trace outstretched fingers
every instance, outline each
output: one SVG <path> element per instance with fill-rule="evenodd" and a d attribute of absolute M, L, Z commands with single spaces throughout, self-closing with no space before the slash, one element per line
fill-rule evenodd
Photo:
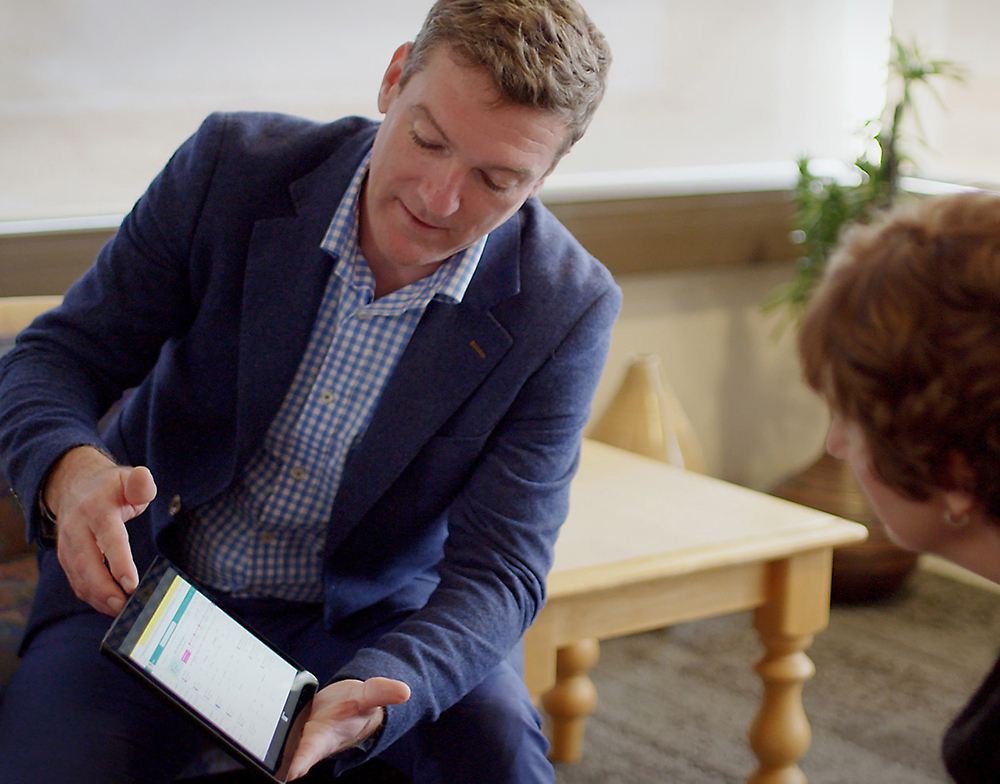
<path fill-rule="evenodd" d="M 409 699 L 410 689 L 405 683 L 387 678 L 376 677 L 366 681 L 348 680 L 333 683 L 318 692 L 314 697 L 309 718 L 305 725 L 290 768 L 290 779 L 302 777 L 313 765 L 331 755 L 346 749 L 370 736 L 378 729 L 384 718 L 384 706 L 402 703 Z"/>

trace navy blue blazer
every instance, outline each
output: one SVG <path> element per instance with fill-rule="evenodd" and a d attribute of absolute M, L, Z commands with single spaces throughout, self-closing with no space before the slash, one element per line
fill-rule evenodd
<path fill-rule="evenodd" d="M 375 647 L 362 649 L 340 675 L 398 677 L 414 692 L 407 704 L 392 708 L 376 752 L 422 719 L 432 719 L 462 697 L 510 652 L 540 608 L 557 532 L 567 512 L 568 488 L 622 295 L 610 276 L 535 198 L 489 236 L 482 259 L 461 304 L 431 302 L 385 389 L 366 432 L 349 455 L 332 514 L 324 557 L 324 603 L 327 625 L 342 628 L 370 614 L 414 609 L 413 615 Z M 140 572 L 157 551 L 170 553 L 182 510 L 207 502 L 228 487 L 257 448 L 295 374 L 335 259 L 319 247 L 331 216 L 379 126 L 357 117 L 326 125 L 275 114 L 213 114 L 168 163 L 58 309 L 37 319 L 0 363 L 0 451 L 13 488 L 29 510 L 48 469 L 67 448 L 82 444 L 100 445 L 124 464 L 149 466 L 159 491 L 146 513 L 129 524 L 131 544 Z M 45 552 L 28 634 L 48 620 L 87 608 L 73 596 L 53 552 Z M 94 424 L 125 389 L 135 390 L 102 435 Z M 37 514 L 30 513 L 28 537 L 38 535 Z"/>

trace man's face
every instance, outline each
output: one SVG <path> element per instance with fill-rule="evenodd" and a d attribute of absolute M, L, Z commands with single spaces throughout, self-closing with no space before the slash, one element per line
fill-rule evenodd
<path fill-rule="evenodd" d="M 401 89 L 398 83 L 409 45 L 397 49 L 379 91 L 379 108 L 386 116 L 374 143 L 371 166 L 361 204 L 360 242 L 362 250 L 378 279 L 380 270 L 405 275 L 416 280 L 433 270 L 433 266 L 478 240 L 514 214 L 525 200 L 539 191 L 567 136 L 566 122 L 556 113 L 497 102 L 497 92 L 486 73 L 454 63 L 446 46 L 431 52 L 426 64 Z"/>

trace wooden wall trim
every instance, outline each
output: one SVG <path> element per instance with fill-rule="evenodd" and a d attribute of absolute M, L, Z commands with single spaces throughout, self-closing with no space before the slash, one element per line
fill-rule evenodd
<path fill-rule="evenodd" d="M 673 194 L 643 198 L 615 198 L 587 201 L 546 201 L 547 205 L 589 250 L 617 275 L 662 271 L 789 261 L 798 255 L 789 238 L 793 209 L 791 191 L 770 190 L 757 192 Z M 8 232 L 0 222 L 0 292 L 1 296 L 60 294 L 92 263 L 99 249 L 114 233 L 111 220 L 93 225 L 59 228 L 43 222 L 44 231 L 24 230 L 25 223 Z"/>
<path fill-rule="evenodd" d="M 16 296 L 62 294 L 93 262 L 99 249 L 115 232 L 111 228 L 87 228 L 35 233 L 0 233 L 0 296 Z"/>
<path fill-rule="evenodd" d="M 797 257 L 799 251 L 790 240 L 794 207 L 791 191 L 767 191 L 761 192 L 679 195 L 641 199 L 549 204 L 550 208 L 590 252 L 607 265 L 615 275 L 622 274 L 788 261 Z"/>

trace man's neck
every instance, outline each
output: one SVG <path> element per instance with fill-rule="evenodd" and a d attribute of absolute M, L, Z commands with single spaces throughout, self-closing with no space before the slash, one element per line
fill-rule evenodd
<path fill-rule="evenodd" d="M 374 299 L 379 299 L 433 274 L 445 261 L 429 264 L 424 264 L 412 266 L 386 265 L 379 265 L 365 257 L 366 262 L 375 280 L 375 288 Z"/>

